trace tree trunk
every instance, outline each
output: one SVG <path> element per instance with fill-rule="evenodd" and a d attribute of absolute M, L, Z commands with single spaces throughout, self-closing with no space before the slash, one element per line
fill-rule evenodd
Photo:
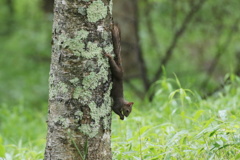
<path fill-rule="evenodd" d="M 48 13 L 52 13 L 53 12 L 53 8 L 54 0 L 42 0 L 42 7 L 44 11 Z"/>
<path fill-rule="evenodd" d="M 127 77 L 135 77 L 139 75 L 140 74 L 139 69 L 139 63 L 137 58 L 137 40 L 136 29 L 134 24 L 136 23 L 135 10 L 137 4 L 132 0 L 117 0 L 114 2 L 113 9 L 113 13 L 114 21 L 120 26 L 121 30 L 121 47 L 122 49 L 121 54 L 124 60 L 122 63 L 123 63 L 125 79 Z"/>
<path fill-rule="evenodd" d="M 111 35 L 112 11 L 112 0 L 81 0 L 77 1 L 67 0 L 55 0 L 54 9 L 53 38 L 52 54 L 49 83 L 49 107 L 47 140 L 45 152 L 45 160 L 108 160 L 112 158 L 111 151 L 111 100 L 110 96 L 111 84 L 111 77 L 109 74 L 109 66 L 107 58 L 103 54 L 104 52 L 109 53 L 113 53 L 112 39 Z"/>

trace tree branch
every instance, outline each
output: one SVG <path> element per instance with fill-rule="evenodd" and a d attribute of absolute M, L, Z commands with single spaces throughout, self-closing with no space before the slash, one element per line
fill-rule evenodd
<path fill-rule="evenodd" d="M 163 69 L 162 71 L 162 66 L 166 65 L 169 60 L 171 57 L 176 46 L 176 45 L 180 38 L 186 30 L 188 25 L 191 21 L 194 16 L 200 9 L 203 5 L 206 0 L 199 0 L 199 2 L 194 5 L 186 16 L 182 23 L 180 27 L 175 33 L 173 37 L 173 39 L 170 45 L 167 50 L 166 49 L 165 55 L 161 61 L 157 71 L 154 78 L 153 79 L 150 84 L 153 84 L 156 80 L 160 79 L 158 78 L 162 75 Z"/>
<path fill-rule="evenodd" d="M 230 33 L 229 33 L 227 38 L 226 39 L 226 40 L 223 45 L 219 46 L 217 50 L 217 54 L 216 52 L 215 57 L 212 62 L 211 65 L 208 70 L 207 74 L 209 75 L 207 79 L 203 82 L 201 86 L 203 86 L 201 87 L 207 86 L 208 83 L 211 78 L 220 59 L 223 54 L 227 49 L 230 43 L 235 32 L 234 32 L 236 27 L 238 26 L 240 18 L 237 18 L 233 25 L 232 25 L 230 29 Z"/>

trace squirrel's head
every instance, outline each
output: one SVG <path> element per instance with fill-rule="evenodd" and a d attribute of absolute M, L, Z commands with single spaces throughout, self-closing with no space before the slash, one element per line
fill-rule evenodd
<path fill-rule="evenodd" d="M 122 107 L 123 115 L 126 117 L 128 117 L 132 110 L 132 105 L 135 103 L 131 102 L 125 102 L 123 108 Z"/>

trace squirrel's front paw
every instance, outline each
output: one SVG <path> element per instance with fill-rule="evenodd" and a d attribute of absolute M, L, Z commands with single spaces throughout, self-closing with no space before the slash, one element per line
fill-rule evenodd
<path fill-rule="evenodd" d="M 105 53 L 104 54 L 106 57 L 111 58 L 113 56 L 109 55 L 111 54 Z"/>
<path fill-rule="evenodd" d="M 119 119 L 124 120 L 124 116 L 123 115 L 119 117 L 121 118 Z"/>

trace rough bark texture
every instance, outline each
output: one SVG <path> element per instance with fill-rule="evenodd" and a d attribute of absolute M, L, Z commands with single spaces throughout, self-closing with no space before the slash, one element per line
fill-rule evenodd
<path fill-rule="evenodd" d="M 107 160 L 111 159 L 111 148 L 110 144 L 111 128 L 111 100 L 110 96 L 111 84 L 111 77 L 109 74 L 109 66 L 107 58 L 103 54 L 103 52 L 109 53 L 113 53 L 113 50 L 110 24 L 112 23 L 112 1 L 108 0 L 55 0 L 54 9 L 53 39 L 52 56 L 49 83 L 49 106 L 47 142 L 45 152 L 45 160 L 79 160 L 83 159 L 94 160 Z"/>

